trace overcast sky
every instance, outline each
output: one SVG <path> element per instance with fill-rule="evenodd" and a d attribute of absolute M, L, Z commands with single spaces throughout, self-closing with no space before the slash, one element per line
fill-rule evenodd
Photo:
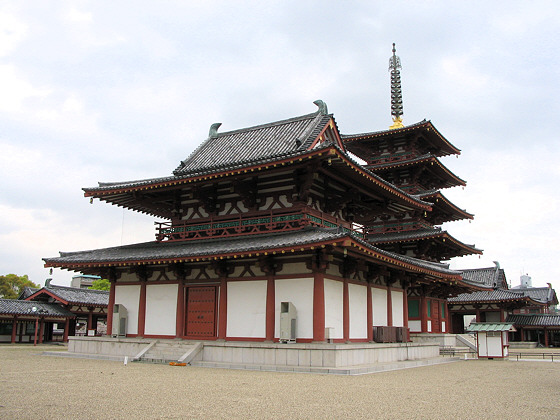
<path fill-rule="evenodd" d="M 455 238 L 484 250 L 484 256 L 456 258 L 451 263 L 453 268 L 488 267 L 499 261 L 510 282 L 517 286 L 521 274 L 528 273 L 537 287 L 550 282 L 558 291 L 560 284 L 558 275 L 560 146 L 558 140 L 560 81 L 560 1 L 415 1 L 119 1 L 0 1 L 0 274 L 28 274 L 32 281 L 42 284 L 49 274 L 41 258 L 57 256 L 59 251 L 72 251 L 154 240 L 154 219 L 83 197 L 82 188 L 96 186 L 98 181 L 120 181 L 166 176 L 204 140 L 212 123 L 222 122 L 221 132 L 314 112 L 316 99 L 325 100 L 343 134 L 382 130 L 391 125 L 388 63 L 394 41 L 401 59 L 405 125 L 429 119 L 451 143 L 462 150 L 461 156 L 443 158 L 443 163 L 468 185 L 443 191 L 457 205 L 476 215 L 473 222 L 453 222 L 444 226 Z M 75 273 L 56 269 L 53 273 L 54 283 L 66 285 Z"/>

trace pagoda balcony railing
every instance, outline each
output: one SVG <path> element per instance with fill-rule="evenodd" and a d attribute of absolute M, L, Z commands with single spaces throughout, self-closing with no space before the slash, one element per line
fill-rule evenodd
<path fill-rule="evenodd" d="M 432 229 L 433 225 L 425 221 L 421 220 L 410 220 L 406 221 L 389 223 L 382 223 L 366 227 L 365 230 L 368 234 L 377 234 L 392 233 L 408 231 L 422 229 Z"/>
<path fill-rule="evenodd" d="M 177 222 L 156 222 L 156 238 L 157 242 L 166 241 L 181 241 L 250 235 L 264 233 L 281 232 L 299 230 L 308 225 L 329 228 L 338 228 L 360 238 L 366 238 L 362 226 L 350 223 L 316 210 L 310 209 L 291 209 L 289 210 L 276 210 L 265 213 L 255 213 L 251 215 L 221 216 Z"/>

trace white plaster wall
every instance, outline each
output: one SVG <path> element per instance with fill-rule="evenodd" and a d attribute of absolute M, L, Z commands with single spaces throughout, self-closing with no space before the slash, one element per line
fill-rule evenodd
<path fill-rule="evenodd" d="M 301 278 L 299 279 L 279 279 L 275 280 L 275 337 L 279 338 L 280 322 L 280 302 L 291 302 L 295 305 L 297 313 L 296 338 L 313 338 L 313 286 L 314 282 L 313 278 Z"/>
<path fill-rule="evenodd" d="M 306 264 L 304 263 L 287 263 L 283 265 L 281 274 L 283 275 L 298 274 L 304 273 L 311 272 L 311 270 L 307 268 Z"/>
<path fill-rule="evenodd" d="M 266 338 L 266 310 L 267 280 L 259 280 L 257 281 L 230 281 L 227 285 L 227 337 L 263 338 Z"/>
<path fill-rule="evenodd" d="M 350 322 L 349 335 L 351 339 L 367 338 L 368 334 L 367 327 L 367 290 L 366 286 L 352 284 L 348 285 L 349 296 Z"/>
<path fill-rule="evenodd" d="M 372 294 L 373 316 L 373 326 L 387 326 L 387 290 L 378 288 L 372 287 Z"/>
<path fill-rule="evenodd" d="M 409 325 L 410 332 L 421 332 L 421 321 L 419 320 L 409 320 L 408 323 L 408 327 Z"/>
<path fill-rule="evenodd" d="M 140 292 L 140 285 L 117 285 L 115 287 L 115 304 L 122 304 L 127 310 L 127 334 L 138 334 L 138 316 Z"/>
<path fill-rule="evenodd" d="M 392 320 L 393 326 L 400 327 L 404 326 L 404 314 L 403 295 L 403 291 L 391 291 L 392 316 Z"/>
<path fill-rule="evenodd" d="M 152 285 L 148 284 L 146 290 L 146 306 L 145 329 L 145 334 L 150 335 L 170 335 L 175 336 L 176 332 L 176 323 L 177 303 L 178 285 L 168 284 Z"/>
<path fill-rule="evenodd" d="M 428 332 L 431 332 L 432 330 L 432 322 L 433 321 L 429 320 L 427 322 L 427 328 Z"/>
<path fill-rule="evenodd" d="M 446 322 L 444 321 L 441 322 L 442 326 L 441 328 L 442 332 L 447 332 L 446 329 Z"/>
<path fill-rule="evenodd" d="M 331 333 L 331 338 L 343 338 L 343 282 L 326 279 L 324 288 L 325 294 L 325 328 L 329 327 L 332 328 Z"/>

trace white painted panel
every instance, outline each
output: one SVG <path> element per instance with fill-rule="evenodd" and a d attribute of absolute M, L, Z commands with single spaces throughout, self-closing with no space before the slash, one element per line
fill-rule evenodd
<path fill-rule="evenodd" d="M 175 336 L 176 332 L 177 299 L 178 289 L 178 285 L 174 284 L 168 284 L 152 285 L 148 284 L 146 290 L 146 306 L 145 329 L 145 334 L 150 335 L 170 335 Z"/>
<path fill-rule="evenodd" d="M 127 334 L 138 334 L 138 317 L 140 293 L 140 285 L 116 285 L 115 287 L 115 304 L 122 304 L 126 308 L 128 317 L 127 322 Z"/>
<path fill-rule="evenodd" d="M 487 336 L 487 348 L 488 356 L 491 357 L 502 357 L 502 349 L 501 334 L 500 334 L 496 336 L 490 336 L 492 337 Z"/>
<path fill-rule="evenodd" d="M 372 292 L 373 318 L 373 326 L 387 326 L 387 290 L 372 287 Z"/>
<path fill-rule="evenodd" d="M 300 279 L 279 279 L 275 280 L 275 337 L 279 338 L 280 320 L 280 302 L 291 302 L 295 305 L 297 313 L 296 338 L 313 338 L 313 286 L 314 282 L 313 278 L 302 278 Z"/>
<path fill-rule="evenodd" d="M 421 320 L 409 320 L 408 324 L 409 326 L 410 332 L 421 332 Z"/>
<path fill-rule="evenodd" d="M 231 337 L 266 338 L 266 310 L 267 280 L 259 280 L 257 281 L 232 281 L 227 283 L 227 336 Z"/>
<path fill-rule="evenodd" d="M 350 323 L 349 335 L 351 339 L 367 338 L 368 333 L 367 328 L 367 290 L 366 286 L 350 284 L 348 286 L 349 295 Z"/>
<path fill-rule="evenodd" d="M 403 291 L 391 291 L 392 316 L 392 320 L 393 326 L 400 327 L 404 326 L 404 318 Z"/>
<path fill-rule="evenodd" d="M 343 282 L 326 279 L 324 288 L 325 292 L 325 328 L 333 328 L 331 331 L 331 338 L 343 338 Z"/>
<path fill-rule="evenodd" d="M 446 322 L 444 321 L 442 321 L 442 332 L 445 332 L 443 333 L 447 332 L 446 329 Z"/>
<path fill-rule="evenodd" d="M 427 331 L 430 332 L 432 331 L 432 322 L 433 321 L 429 320 L 427 322 Z"/>
<path fill-rule="evenodd" d="M 487 345 L 487 337 L 485 332 L 478 332 L 478 343 L 479 349 L 478 347 L 479 356 L 488 356 Z"/>

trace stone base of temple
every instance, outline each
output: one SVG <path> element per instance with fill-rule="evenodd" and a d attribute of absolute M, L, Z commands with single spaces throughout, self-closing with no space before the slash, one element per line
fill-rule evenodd
<path fill-rule="evenodd" d="M 320 343 L 274 343 L 231 341 L 196 341 L 173 339 L 122 338 L 98 337 L 70 337 L 68 356 L 92 358 L 104 358 L 114 360 L 124 360 L 126 355 L 131 362 L 135 357 L 142 361 L 166 363 L 170 361 L 181 361 L 181 354 L 185 355 L 198 343 L 202 343 L 201 349 L 189 361 L 189 365 L 200 366 L 259 370 L 351 374 L 365 373 L 438 363 L 443 361 L 439 356 L 439 345 L 435 343 L 356 343 L 342 344 Z M 444 361 L 452 361 L 449 357 Z"/>
<path fill-rule="evenodd" d="M 413 343 L 422 344 L 436 344 L 442 347 L 448 347 L 465 346 L 462 344 L 457 342 L 456 334 L 444 333 L 414 333 L 410 332 L 410 339 Z"/>

